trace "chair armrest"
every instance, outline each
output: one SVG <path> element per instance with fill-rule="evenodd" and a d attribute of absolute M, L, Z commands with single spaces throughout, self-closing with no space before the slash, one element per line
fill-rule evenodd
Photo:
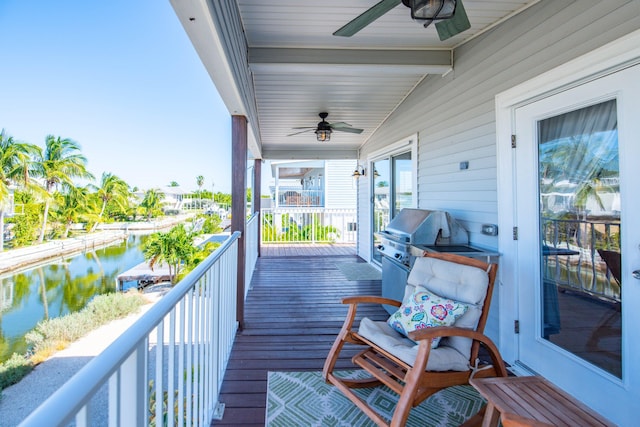
<path fill-rule="evenodd" d="M 344 304 L 354 304 L 369 303 L 390 305 L 398 307 L 402 306 L 402 302 L 395 300 L 387 298 L 376 296 L 352 296 L 343 298 L 341 302 Z"/>
<path fill-rule="evenodd" d="M 432 327 L 416 330 L 408 333 L 408 337 L 414 341 L 418 342 L 418 341 L 426 339 L 433 339 L 439 337 L 457 336 L 481 340 L 485 338 L 489 339 L 484 335 L 471 329 L 462 328 L 454 326 L 438 326 L 436 327 Z"/>

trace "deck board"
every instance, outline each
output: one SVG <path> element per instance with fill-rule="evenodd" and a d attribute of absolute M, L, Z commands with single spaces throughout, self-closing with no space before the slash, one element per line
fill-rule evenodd
<path fill-rule="evenodd" d="M 264 426 L 268 371 L 321 371 L 325 359 L 346 315 L 347 308 L 339 302 L 343 296 L 363 294 L 380 295 L 381 285 L 380 280 L 348 281 L 336 267 L 335 262 L 362 262 L 351 249 L 331 248 L 292 248 L 279 247 L 276 252 L 265 251 L 262 245 L 262 256 L 258 260 L 245 306 L 245 328 L 237 335 L 222 387 L 220 399 L 225 405 L 224 419 L 211 423 L 216 426 L 246 425 Z M 365 315 L 375 319 L 386 319 L 389 315 L 379 306 L 364 306 L 357 319 Z M 350 358 L 357 350 L 346 348 L 337 364 L 339 368 L 351 367 Z M 287 254 L 271 256 L 268 253 Z"/>

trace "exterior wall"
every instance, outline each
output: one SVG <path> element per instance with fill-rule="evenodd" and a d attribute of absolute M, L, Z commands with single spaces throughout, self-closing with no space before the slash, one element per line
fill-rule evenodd
<path fill-rule="evenodd" d="M 329 209 L 356 209 L 357 203 L 357 192 L 356 187 L 353 182 L 352 174 L 356 167 L 357 163 L 353 160 L 327 160 L 325 164 L 325 182 L 326 190 L 325 207 Z"/>
<path fill-rule="evenodd" d="M 488 237 L 480 234 L 481 223 L 498 223 L 497 186 L 498 179 L 511 179 L 499 176 L 496 164 L 496 126 L 495 95 L 542 73 L 640 28 L 640 0 L 615 0 L 604 2 L 593 0 L 570 1 L 566 0 L 542 0 L 542 1 L 454 51 L 454 71 L 445 76 L 428 76 L 406 99 L 361 149 L 361 163 L 366 162 L 369 154 L 418 131 L 418 208 L 443 209 L 451 212 L 469 230 L 471 242 L 476 245 L 499 250 L 497 237 Z M 362 231 L 359 235 L 359 252 L 364 259 L 370 258 L 371 236 L 363 228 L 371 222 L 368 200 L 368 183 L 361 179 L 359 191 L 359 223 Z M 495 297 L 486 331 L 493 339 L 498 337 L 497 301 Z M 460 171 L 460 161 L 469 161 L 469 170 Z"/>

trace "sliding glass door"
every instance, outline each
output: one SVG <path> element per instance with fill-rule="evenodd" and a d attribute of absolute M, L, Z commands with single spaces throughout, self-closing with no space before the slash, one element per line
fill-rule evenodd
<path fill-rule="evenodd" d="M 414 175 L 411 151 L 401 153 L 384 157 L 372 162 L 371 168 L 373 176 L 372 183 L 372 222 L 373 240 L 372 257 L 375 262 L 381 263 L 381 256 L 376 249 L 380 242 L 375 233 L 385 229 L 390 220 L 397 215 L 401 209 L 413 206 L 414 188 L 413 190 Z"/>

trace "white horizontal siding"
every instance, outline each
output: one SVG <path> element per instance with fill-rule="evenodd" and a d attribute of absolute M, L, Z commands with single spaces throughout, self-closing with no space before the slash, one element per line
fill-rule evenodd
<path fill-rule="evenodd" d="M 454 51 L 454 71 L 445 77 L 429 76 L 407 98 L 361 149 L 361 158 L 366 159 L 368 154 L 415 132 L 419 133 L 418 166 L 418 207 L 433 209 L 447 209 L 469 229 L 471 242 L 486 247 L 497 248 L 497 238 L 480 235 L 481 223 L 497 223 L 497 186 L 498 172 L 496 167 L 495 98 L 496 94 L 618 38 L 640 27 L 640 2 L 619 0 L 603 2 L 594 0 L 545 0 Z M 366 255 L 370 242 L 370 236 L 362 236 L 360 251 Z M 362 209 L 359 222 L 368 224 L 370 213 Z M 469 170 L 460 170 L 458 164 L 463 161 L 469 161 Z"/>
<path fill-rule="evenodd" d="M 640 0 L 615 0 L 604 2 L 593 0 L 545 0 L 454 51 L 454 71 L 444 77 L 430 76 L 423 80 L 361 149 L 361 158 L 366 159 L 368 155 L 405 136 L 418 132 L 418 208 L 449 210 L 469 231 L 471 242 L 479 246 L 499 250 L 497 237 L 485 236 L 480 233 L 482 223 L 498 224 L 497 199 L 497 184 L 499 177 L 496 162 L 496 131 L 495 96 L 499 93 L 640 28 Z M 486 331 L 489 336 L 498 338 L 498 298 L 495 297 Z M 370 234 L 360 236 L 359 251 L 363 257 L 370 253 L 371 238 Z M 370 211 L 362 208 L 359 220 L 361 224 L 369 224 Z M 462 161 L 469 161 L 469 169 L 461 171 L 458 164 Z M 501 234 L 512 230 L 499 230 Z"/>
<path fill-rule="evenodd" d="M 326 208 L 335 209 L 356 209 L 357 205 L 357 190 L 352 178 L 352 174 L 355 169 L 357 164 L 355 160 L 330 160 L 325 163 L 326 185 L 326 200 L 325 204 Z"/>

